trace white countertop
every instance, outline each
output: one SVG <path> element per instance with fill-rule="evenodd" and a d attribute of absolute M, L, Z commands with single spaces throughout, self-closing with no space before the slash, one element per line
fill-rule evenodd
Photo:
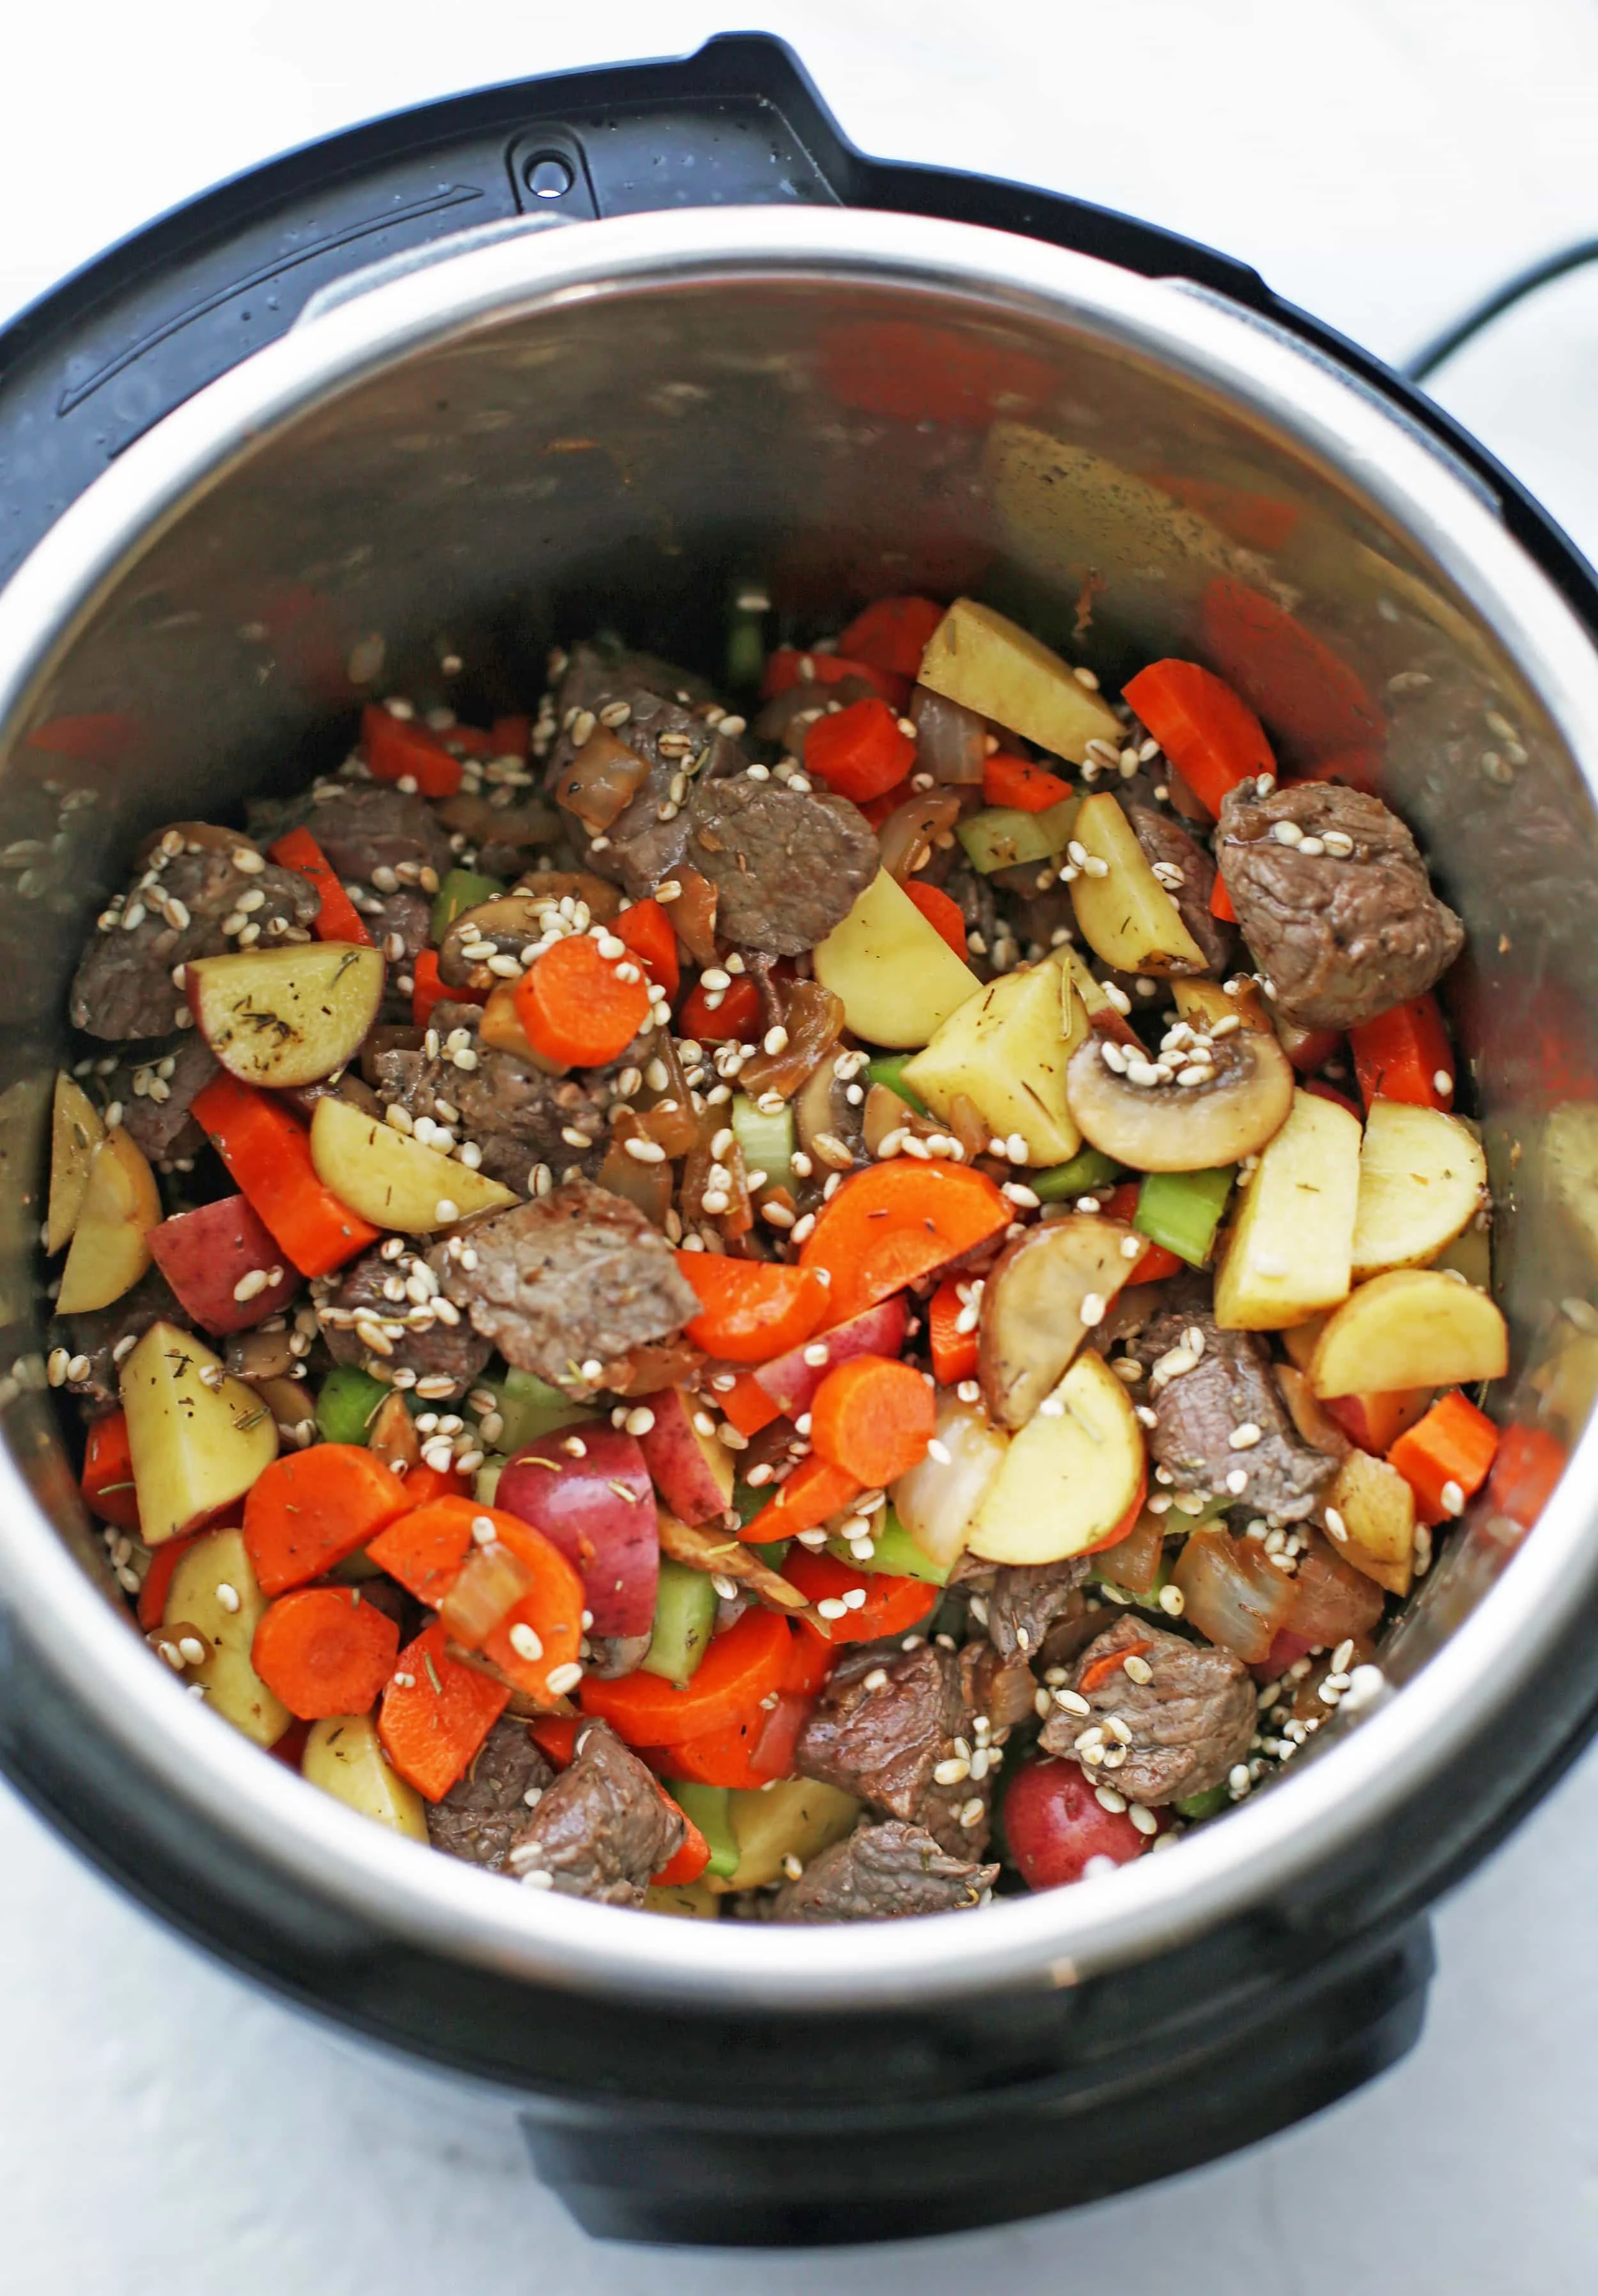
<path fill-rule="evenodd" d="M 936 2243 L 828 2256 L 688 2257 L 592 2244 L 532 2181 L 510 2118 L 326 2037 L 185 1948 L 103 1886 L 0 1789 L 0 2001 L 7 2046 L 0 2103 L 6 2296 L 399 2296 L 474 2288 L 653 2296 L 690 2282 L 710 2296 L 760 2284 L 776 2296 L 935 2296 L 975 2284 L 1085 2296 L 1178 2282 L 1187 2296 L 1256 2288 L 1289 2296 L 1496 2296 L 1585 2285 L 1598 2262 L 1598 1995 L 1592 1978 L 1598 1866 L 1598 1759 L 1589 1759 L 1437 1919 L 1441 1969 L 1422 2045 L 1396 2073 L 1310 2124 L 1233 2161 L 1076 2215 Z M 1278 290 L 1395 359 L 1523 261 L 1598 228 L 1598 15 L 1586 0 L 1068 0 L 990 15 L 935 0 L 821 0 L 731 10 L 622 0 L 566 21 L 541 0 L 476 0 L 462 10 L 376 0 L 158 0 L 142 10 L 87 0 L 7 20 L 5 135 L 0 138 L 0 318 L 113 238 L 228 172 L 350 121 L 455 89 L 605 59 L 689 51 L 713 30 L 759 24 L 793 41 L 849 134 L 867 151 L 1015 176 L 1146 215 L 1252 261 Z M 1597 270 L 1546 293 L 1453 369 L 1438 394 L 1536 488 L 1588 553 L 1598 556 Z"/>

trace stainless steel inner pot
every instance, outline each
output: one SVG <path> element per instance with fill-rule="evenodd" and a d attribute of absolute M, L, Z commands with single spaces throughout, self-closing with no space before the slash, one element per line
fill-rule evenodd
<path fill-rule="evenodd" d="M 524 1890 L 358 1823 L 209 1717 L 148 1655 L 107 1595 L 102 1544 L 80 1510 L 43 1380 L 37 1236 L 50 1077 L 73 953 L 142 830 L 298 781 L 342 753 L 359 701 L 395 690 L 443 699 L 445 652 L 499 707 L 535 696 L 548 641 L 606 620 L 655 646 L 704 650 L 734 583 L 757 579 L 801 612 L 895 588 L 974 586 L 1113 674 L 1154 654 L 1190 650 L 1250 685 L 1293 762 L 1367 750 L 1470 929 L 1472 953 L 1455 1010 L 1492 1154 L 1499 1277 L 1521 1370 L 1586 1415 L 1585 1326 L 1558 1304 L 1594 1288 L 1598 1006 L 1593 998 L 1598 658 L 1578 619 L 1506 530 L 1481 483 L 1379 396 L 1274 327 L 1207 292 L 960 224 L 814 208 L 713 209 L 513 232 L 336 299 L 151 429 L 69 510 L 0 597 L 0 964 L 4 979 L 0 1288 L 6 1454 L 0 1464 L 0 1600 L 4 1618 L 91 1713 L 111 1767 L 268 1859 L 286 1889 L 482 1970 L 561 1987 L 727 2007 L 908 2003 L 1072 1981 L 1147 1957 L 1245 1909 L 1286 1906 L 1303 1877 L 1395 1810 L 1516 1701 L 1598 1573 L 1587 1443 L 1531 1536 L 1480 1518 L 1456 1533 L 1388 1656 L 1396 1696 L 1320 1737 L 1289 1776 L 1174 1851 L 1094 1882 L 960 1916 L 821 1931 L 651 1919 Z"/>

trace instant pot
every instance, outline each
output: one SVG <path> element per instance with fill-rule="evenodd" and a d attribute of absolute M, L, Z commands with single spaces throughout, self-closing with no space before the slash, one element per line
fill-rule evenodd
<path fill-rule="evenodd" d="M 329 2021 L 516 2100 L 539 2171 L 597 2234 L 682 2242 L 794 2243 L 928 2233 L 1065 2207 L 1189 2167 L 1315 2111 L 1399 2058 L 1420 2032 L 1432 1956 L 1425 1907 L 1498 1841 L 1586 1742 L 1598 1710 L 1598 1536 L 1586 1419 L 1598 1329 L 1597 592 L 1591 571 L 1512 480 L 1414 390 L 1215 252 L 1094 207 L 960 173 L 883 164 L 851 150 L 782 46 L 740 35 L 688 60 L 507 86 L 384 119 L 250 172 L 129 239 L 12 323 L 0 348 L 0 1761 L 18 1791 L 104 1873 L 211 1953 Z M 1457 1529 L 1385 1655 L 1389 1693 L 1324 1729 L 1282 1780 L 1169 1853 L 1076 1887 L 928 1920 L 820 1930 L 647 1917 L 527 1890 L 363 1824 L 204 1713 L 131 1632 L 44 1384 L 39 1229 L 49 1098 L 74 953 L 139 833 L 336 762 L 361 701 L 400 691 L 474 715 L 529 704 L 550 641 L 607 623 L 658 650 L 714 664 L 739 597 L 771 640 L 885 590 L 977 591 L 1115 678 L 1151 655 L 1195 653 L 1246 692 L 1290 766 L 1369 775 L 1414 824 L 1472 939 L 1450 993 L 1495 1179 L 1496 1283 L 1515 1336 L 1514 1411 L 1571 1446 L 1573 1461 L 1534 1529 L 1483 1505 Z"/>

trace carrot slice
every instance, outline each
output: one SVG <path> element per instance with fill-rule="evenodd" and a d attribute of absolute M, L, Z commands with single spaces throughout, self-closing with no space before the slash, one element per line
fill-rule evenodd
<path fill-rule="evenodd" d="M 606 1718 L 629 1744 L 648 1746 L 679 1743 L 728 1725 L 780 1687 L 788 1656 L 789 1631 L 782 1616 L 758 1607 L 745 1613 L 729 1630 L 714 1636 L 691 1680 L 680 1687 L 643 1670 L 614 1679 L 585 1678 L 578 1694 L 584 1712 Z"/>
<path fill-rule="evenodd" d="M 913 1162 L 895 1158 L 850 1176 L 818 1215 L 816 1226 L 802 1248 L 800 1266 L 831 1276 L 826 1323 L 828 1327 L 845 1322 L 909 1283 L 938 1269 L 1003 1229 L 1011 1218 L 1011 1208 L 993 1180 L 968 1167 L 939 1158 Z"/>
<path fill-rule="evenodd" d="M 704 1043 L 754 1040 L 760 1033 L 761 1007 L 758 992 L 752 980 L 736 977 L 713 1006 L 708 1000 L 716 993 L 707 989 L 702 980 L 696 983 L 682 1004 L 679 1016 L 679 1032 L 684 1037 Z"/>
<path fill-rule="evenodd" d="M 424 1029 L 431 1025 L 433 1008 L 441 1000 L 481 1005 L 486 1003 L 490 991 L 468 986 L 452 987 L 441 981 L 437 951 L 426 948 L 418 954 L 412 965 L 412 1003 L 413 1026 Z"/>
<path fill-rule="evenodd" d="M 738 1533 L 746 1543 L 763 1544 L 786 1539 L 824 1522 L 845 1507 L 866 1488 L 855 1477 L 815 1455 L 801 1462 L 767 1505 Z"/>
<path fill-rule="evenodd" d="M 652 898 L 638 901 L 614 919 L 611 930 L 638 958 L 651 979 L 671 998 L 677 995 L 680 979 L 680 964 L 676 935 L 666 910 L 658 901 Z"/>
<path fill-rule="evenodd" d="M 773 1263 L 736 1259 L 718 1254 L 679 1251 L 676 1264 L 700 1300 L 702 1311 L 686 1324 L 687 1337 L 708 1354 L 734 1364 L 761 1364 L 780 1356 L 809 1338 L 829 1308 L 827 1287 L 812 1270 Z"/>
<path fill-rule="evenodd" d="M 312 929 L 319 939 L 371 946 L 371 937 L 343 886 L 320 847 L 309 830 L 301 826 L 278 840 L 268 849 L 274 860 L 308 878 L 318 894 L 319 906 Z"/>
<path fill-rule="evenodd" d="M 546 1059 L 569 1065 L 595 1066 L 615 1059 L 649 1022 L 649 995 L 635 963 L 628 967 L 635 977 L 624 980 L 619 962 L 602 956 L 596 939 L 586 933 L 570 935 L 554 944 L 524 972 L 515 991 L 515 1012 L 531 1043 Z"/>
<path fill-rule="evenodd" d="M 1164 1247 L 1150 1242 L 1125 1279 L 1127 1283 L 1156 1282 L 1180 1272 L 1186 1263 Z M 1134 1181 L 1122 1184 L 1100 1199 L 1101 1210 L 1108 1218 L 1133 1223 L 1135 1218 L 1141 1185 Z"/>
<path fill-rule="evenodd" d="M 990 806 L 1010 808 L 1028 812 L 1042 812 L 1075 794 L 1072 784 L 1036 763 L 1009 753 L 998 752 L 985 759 L 983 785 L 984 800 Z"/>
<path fill-rule="evenodd" d="M 409 1502 L 402 1480 L 362 1445 L 322 1443 L 279 1457 L 264 1470 L 243 1500 L 243 1538 L 262 1590 L 271 1597 L 317 1578 L 361 1547 L 407 1511 Z"/>
<path fill-rule="evenodd" d="M 400 1646 L 398 1623 L 351 1588 L 312 1587 L 292 1593 L 271 1603 L 258 1624 L 251 1648 L 251 1664 L 266 1685 L 299 1719 L 312 1720 L 333 1715 L 365 1713 L 374 1704 L 391 1670 Z"/>
<path fill-rule="evenodd" d="M 136 1608 L 139 1623 L 148 1633 L 162 1624 L 168 1591 L 178 1561 L 202 1533 L 191 1538 L 178 1538 L 163 1542 L 153 1550 L 151 1564 L 140 1586 Z"/>
<path fill-rule="evenodd" d="M 474 1544 L 472 1521 L 478 1510 L 467 1499 L 445 1496 L 410 1508 L 367 1543 L 368 1558 L 424 1605 L 436 1610 L 457 1576 Z"/>
<path fill-rule="evenodd" d="M 867 606 L 845 628 L 837 640 L 840 654 L 912 680 L 918 677 L 926 647 L 943 618 L 943 608 L 918 594 L 884 597 Z"/>
<path fill-rule="evenodd" d="M 824 1620 L 818 1627 L 804 1620 L 803 1629 L 832 1644 L 869 1641 L 909 1631 L 925 1619 L 939 1599 L 939 1589 L 920 1579 L 867 1571 L 828 1554 L 795 1546 L 784 1563 L 783 1574 L 812 1604 L 838 1603 L 845 1605 L 843 1615 Z M 863 1592 L 863 1603 L 850 1600 Z"/>
<path fill-rule="evenodd" d="M 462 765 L 428 728 L 413 719 L 400 719 L 381 705 L 368 704 L 362 713 L 362 739 L 369 768 L 375 780 L 403 784 L 408 781 L 422 796 L 434 799 L 455 795 L 461 786 Z"/>
<path fill-rule="evenodd" d="M 862 660 L 821 652 L 807 652 L 791 647 L 776 649 L 768 656 L 762 685 L 762 699 L 770 699 L 801 683 L 835 685 L 854 676 L 873 686 L 881 698 L 896 710 L 909 706 L 910 677 L 885 670 Z"/>
<path fill-rule="evenodd" d="M 1551 1498 L 1569 1461 L 1568 1449 L 1545 1429 L 1517 1423 L 1504 1430 L 1488 1486 L 1487 1503 L 1493 1515 L 1503 1516 L 1527 1529 L 1532 1527 Z"/>
<path fill-rule="evenodd" d="M 680 1818 L 685 1829 L 684 1840 L 669 1861 L 652 1879 L 658 1885 L 680 1884 L 694 1881 L 703 1874 L 710 1860 L 710 1846 L 705 1837 L 669 1793 L 662 1788 L 662 1797 Z"/>
<path fill-rule="evenodd" d="M 859 802 L 873 799 L 895 787 L 909 774 L 916 754 L 914 742 L 901 731 L 894 711 L 883 700 L 870 696 L 811 722 L 804 736 L 803 760 L 806 773 L 823 781 L 831 791 Z"/>
<path fill-rule="evenodd" d="M 957 1328 L 965 1303 L 959 1298 L 955 1278 L 948 1277 L 939 1286 L 928 1305 L 928 1333 L 934 1373 L 940 1386 L 951 1386 L 976 1375 L 978 1358 L 978 1339 L 976 1328 L 963 1332 Z"/>
<path fill-rule="evenodd" d="M 1499 1447 L 1500 1433 L 1495 1423 L 1457 1390 L 1444 1395 L 1392 1445 L 1387 1456 L 1414 1490 L 1417 1518 L 1430 1526 L 1454 1518 L 1485 1482 Z"/>
<path fill-rule="evenodd" d="M 559 1770 L 567 1767 L 573 1758 L 575 1737 L 583 1718 L 572 1715 L 537 1716 L 528 1725 L 534 1742 Z"/>
<path fill-rule="evenodd" d="M 920 1463 L 937 1428 L 934 1390 L 913 1365 L 882 1356 L 862 1354 L 833 1367 L 823 1379 L 811 1405 L 811 1440 L 815 1453 L 853 1476 L 864 1488 L 883 1488 Z"/>
<path fill-rule="evenodd" d="M 1349 1039 L 1361 1092 L 1367 1110 L 1377 1096 L 1444 1111 L 1452 1108 L 1454 1086 L 1454 1057 L 1436 998 L 1427 992 L 1350 1029 Z"/>
<path fill-rule="evenodd" d="M 1217 816 L 1226 792 L 1248 777 L 1277 771 L 1275 756 L 1257 717 L 1232 687 L 1198 663 L 1168 658 L 1149 665 L 1124 685 L 1123 694 L 1207 810 Z"/>
<path fill-rule="evenodd" d="M 915 906 L 962 962 L 966 959 L 968 952 L 965 920 L 958 904 L 941 889 L 921 883 L 912 877 L 905 882 L 902 889 Z"/>
<path fill-rule="evenodd" d="M 796 1696 L 809 1702 L 824 1687 L 837 1663 L 829 1644 L 815 1634 L 796 1624 L 793 1631 L 788 1660 L 782 1684 L 781 1697 Z"/>
<path fill-rule="evenodd" d="M 312 1165 L 307 1134 L 279 1100 L 223 1074 L 214 1078 L 194 1097 L 193 1111 L 235 1183 L 293 1266 L 309 1277 L 329 1273 L 377 1241 L 382 1232 L 350 1210 L 318 1178 Z"/>
<path fill-rule="evenodd" d="M 770 1717 L 766 1710 L 759 1706 L 728 1725 L 682 1742 L 650 1751 L 651 1762 L 664 1776 L 712 1785 L 744 1789 L 759 1788 L 774 1774 L 756 1767 L 755 1755 Z"/>
<path fill-rule="evenodd" d="M 462 1777 L 513 1694 L 507 1685 L 448 1656 L 444 1628 L 435 1620 L 400 1654 L 382 1695 L 378 1734 L 392 1767 L 429 1800 L 436 1802 Z"/>
<path fill-rule="evenodd" d="M 125 1530 L 138 1531 L 139 1519 L 125 1413 L 118 1411 L 95 1422 L 88 1430 L 81 1487 L 86 1504 L 100 1520 Z"/>
<path fill-rule="evenodd" d="M 737 1432 L 751 1438 L 783 1415 L 781 1408 L 758 1383 L 752 1373 L 740 1373 L 732 1390 L 715 1392 L 714 1398 L 726 1418 Z"/>
<path fill-rule="evenodd" d="M 1237 914 L 1223 878 L 1217 871 L 1212 890 L 1209 905 L 1210 914 L 1221 922 L 1234 923 L 1238 922 Z"/>

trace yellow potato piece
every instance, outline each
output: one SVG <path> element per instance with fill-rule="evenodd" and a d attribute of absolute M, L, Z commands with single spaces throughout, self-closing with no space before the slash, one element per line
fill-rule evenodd
<path fill-rule="evenodd" d="M 167 1322 L 157 1322 L 144 1333 L 121 1366 L 120 1387 L 143 1538 L 150 1546 L 195 1529 L 245 1493 L 277 1454 L 278 1438 L 271 1410 L 252 1388 L 238 1378 L 224 1375 L 219 1357 L 195 1335 Z"/>
<path fill-rule="evenodd" d="M 1378 1097 L 1369 1109 L 1361 1153 L 1358 1202 L 1353 1246 L 1353 1267 L 1355 1276 L 1429 1262 L 1470 1224 L 1485 1196 L 1487 1163 L 1479 1144 L 1463 1121 L 1441 1111 Z"/>
<path fill-rule="evenodd" d="M 353 1105 L 329 1095 L 317 1100 L 309 1135 L 311 1160 L 317 1177 L 350 1210 L 376 1226 L 416 1235 L 447 1227 L 473 1214 L 509 1206 L 518 1200 L 503 1185 L 384 1124 L 372 1119 Z"/>
<path fill-rule="evenodd" d="M 73 1078 L 62 1071 L 56 1076 L 54 1098 L 51 1160 L 45 1250 L 54 1255 L 70 1242 L 80 1214 L 95 1152 L 105 1137 L 101 1116 Z"/>
<path fill-rule="evenodd" d="M 200 1666 L 185 1669 L 184 1680 L 202 1685 L 208 1706 L 259 1745 L 268 1748 L 283 1735 L 294 1718 L 255 1673 L 251 1656 L 254 1635 L 268 1603 L 259 1589 L 241 1530 L 227 1529 L 206 1535 L 179 1557 L 173 1572 L 163 1612 L 163 1627 L 175 1628 L 185 1624 L 198 1628 L 212 1645 L 212 1655 Z"/>
<path fill-rule="evenodd" d="M 981 983 L 917 908 L 893 877 L 884 871 L 862 891 L 844 918 L 813 950 L 814 978 L 843 1001 L 847 1027 L 866 1042 L 899 1050 L 925 1046 L 954 1012 L 980 991 Z"/>
<path fill-rule="evenodd" d="M 739 1862 L 732 1876 L 711 1880 L 717 1893 L 764 1885 L 783 1879 L 783 1859 L 791 1854 L 804 1864 L 852 1830 L 861 1808 L 859 1800 L 830 1784 L 803 1778 L 781 1782 L 766 1789 L 732 1789 L 729 1796 L 729 1816 L 739 1850 Z"/>
<path fill-rule="evenodd" d="M 378 1014 L 386 975 L 383 955 L 374 947 L 329 941 L 247 949 L 190 961 L 185 969 L 185 993 L 202 1036 L 223 1067 L 245 1083 L 271 1089 L 305 1086 L 331 1075 L 353 1057 Z"/>
<path fill-rule="evenodd" d="M 1158 882 L 1117 799 L 1102 792 L 1085 799 L 1077 814 L 1073 835 L 1091 859 L 1106 864 L 1104 875 L 1083 870 L 1069 886 L 1078 927 L 1095 954 L 1116 969 L 1135 973 L 1203 972 L 1207 960 L 1183 922 L 1172 895 Z"/>
<path fill-rule="evenodd" d="M 313 1784 L 365 1816 L 424 1844 L 429 1839 L 423 1798 L 389 1766 L 370 1715 L 333 1716 L 313 1723 L 301 1759 L 301 1775 Z"/>
<path fill-rule="evenodd" d="M 1071 1053 L 1089 1032 L 1088 1016 L 1080 1000 L 1069 1000 L 1070 1033 L 1063 1033 L 1059 960 L 1054 957 L 998 978 L 962 1004 L 945 1021 L 932 1041 L 905 1066 L 904 1079 L 938 1116 L 950 1119 L 956 1097 L 962 1095 L 972 1102 L 995 1136 L 1018 1136 L 1026 1142 L 1028 1164 L 1044 1167 L 1065 1161 L 1076 1153 L 1083 1138 L 1066 1096 L 1067 1070 Z"/>
<path fill-rule="evenodd" d="M 1508 1363 L 1507 1330 L 1503 1315 L 1491 1300 L 1455 1276 L 1437 1270 L 1393 1270 L 1367 1281 L 1329 1318 L 1311 1362 L 1311 1384 L 1320 1397 L 1469 1384 L 1504 1375 Z"/>
<path fill-rule="evenodd" d="M 987 1488 L 967 1539 L 968 1550 L 986 1561 L 1016 1564 L 1047 1563 L 1091 1550 L 1104 1542 L 1133 1505 L 1144 1477 L 1144 1440 L 1125 1388 L 1096 1352 L 1080 1356 L 1026 1427 L 1013 1438 L 998 1472 Z"/>
<path fill-rule="evenodd" d="M 1218 1325 L 1226 1329 L 1266 1330 L 1288 1327 L 1347 1298 L 1351 1282 L 1352 1249 L 1359 1183 L 1360 1126 L 1349 1111 L 1298 1089 L 1287 1120 L 1262 1152 L 1251 1180 L 1240 1196 L 1240 1210 L 1215 1282 L 1214 1310 Z"/>
<path fill-rule="evenodd" d="M 1402 1474 L 1385 1461 L 1358 1448 L 1351 1448 L 1326 1496 L 1326 1508 L 1342 1525 L 1341 1536 L 1328 1523 L 1329 1534 L 1344 1559 L 1367 1577 L 1399 1596 L 1408 1594 L 1413 1576 L 1415 1520 L 1413 1490 Z"/>
<path fill-rule="evenodd" d="M 1009 728 L 1060 758 L 1083 762 L 1089 740 L 1100 739 L 1119 745 L 1122 731 L 1118 719 L 1097 693 L 1083 686 L 1059 656 L 995 609 L 962 597 L 951 605 L 925 650 L 918 682 Z"/>
<path fill-rule="evenodd" d="M 647 1911 L 680 1918 L 718 1919 L 718 1898 L 714 1886 L 702 1879 L 686 1883 L 648 1884 L 645 1890 L 644 1906 Z"/>
<path fill-rule="evenodd" d="M 152 1264 L 149 1233 L 163 1218 L 158 1187 L 146 1159 L 124 1130 L 119 1126 L 107 1134 L 92 1157 L 56 1302 L 57 1312 L 67 1316 L 106 1307 L 133 1287 Z"/>

